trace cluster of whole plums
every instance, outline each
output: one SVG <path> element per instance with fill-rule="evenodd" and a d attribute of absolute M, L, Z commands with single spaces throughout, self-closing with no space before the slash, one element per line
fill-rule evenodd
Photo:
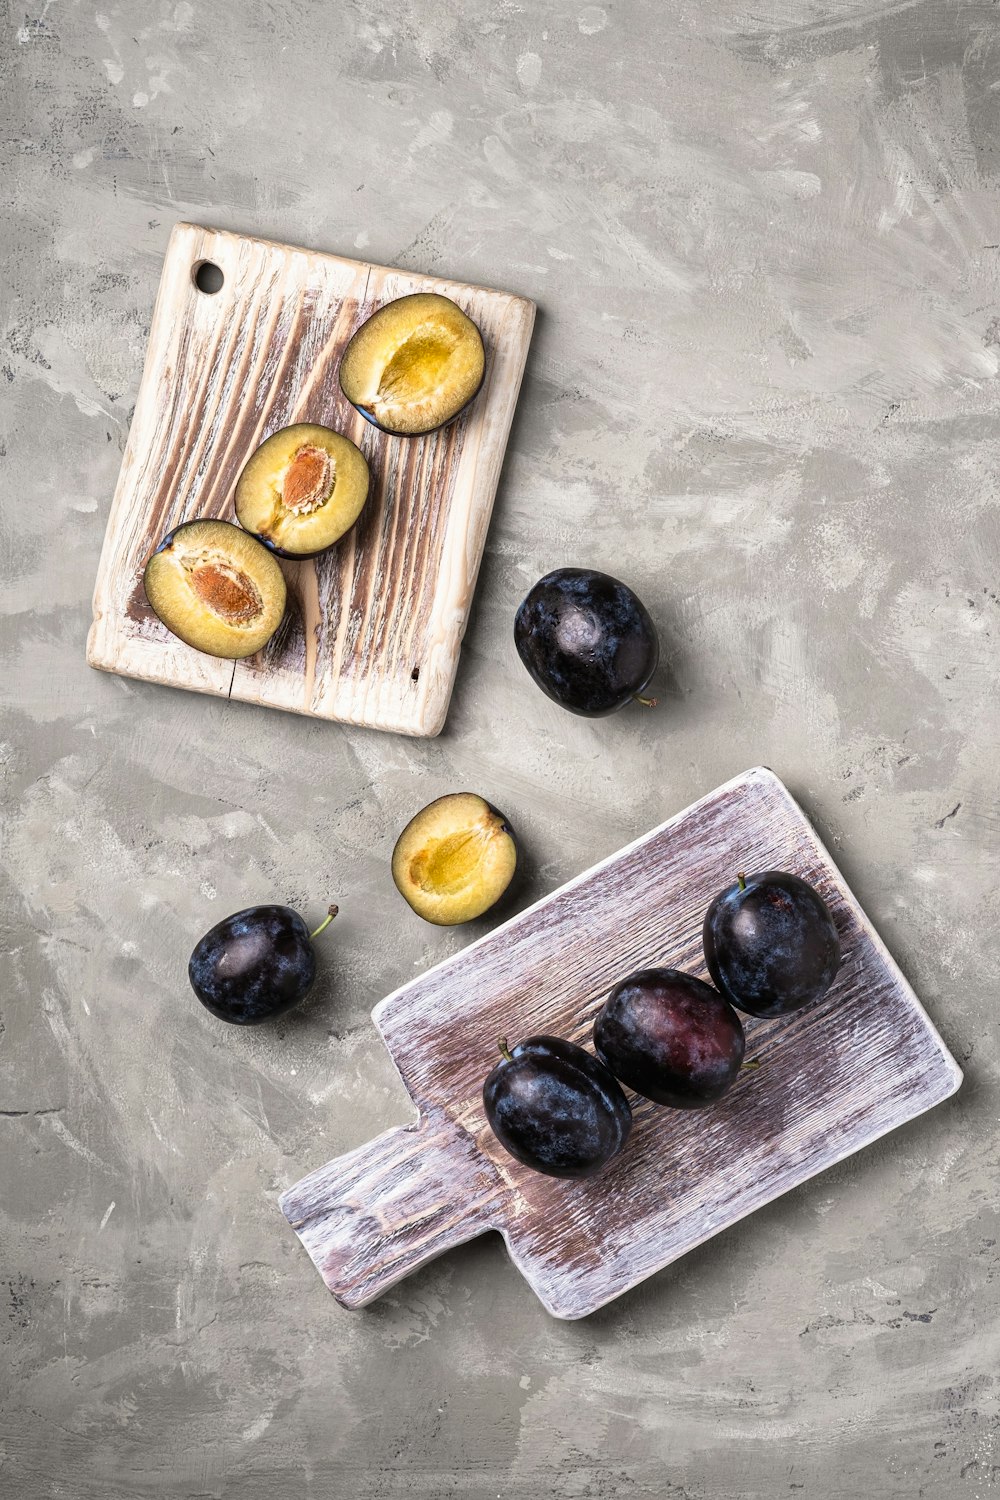
<path fill-rule="evenodd" d="M 366 502 L 370 479 L 368 463 L 359 448 L 348 437 L 318 423 L 298 423 L 272 433 L 247 462 L 236 485 L 234 503 L 237 525 L 212 518 L 183 522 L 164 537 L 146 564 L 143 581 L 148 602 L 162 623 L 184 643 L 213 656 L 240 660 L 263 649 L 284 618 L 287 596 L 285 579 L 275 557 L 304 560 L 328 550 L 354 526 Z M 471 403 L 483 383 L 486 355 L 478 326 L 450 299 L 435 293 L 417 293 L 397 299 L 378 309 L 353 335 L 340 362 L 339 381 L 342 394 L 368 422 L 395 438 L 425 435 L 450 423 Z"/>
<path fill-rule="evenodd" d="M 789 872 L 769 871 L 749 876 L 742 874 L 710 903 L 703 925 L 704 956 L 715 988 L 689 973 L 662 967 L 637 970 L 614 986 L 596 1018 L 592 1033 L 596 1056 L 560 1036 L 534 1035 L 512 1047 L 501 1038 L 502 1058 L 486 1078 L 482 1096 L 486 1117 L 500 1144 L 521 1163 L 549 1176 L 590 1178 L 619 1153 L 628 1138 L 633 1116 L 622 1084 L 658 1104 L 679 1109 L 698 1109 L 719 1100 L 733 1085 L 744 1062 L 745 1035 L 738 1011 L 769 1018 L 788 1014 L 826 994 L 838 971 L 841 953 L 836 925 L 822 897 L 808 882 Z M 276 1017 L 306 997 L 318 968 L 313 943 L 337 914 L 336 905 L 312 934 L 298 912 L 281 905 L 261 905 L 234 914 L 213 927 L 197 944 L 189 961 L 189 978 L 196 995 L 216 1017 L 238 1024 L 253 1024 Z"/>
<path fill-rule="evenodd" d="M 595 1056 L 572 1042 L 550 1035 L 534 1035 L 512 1048 L 501 1038 L 502 1057 L 484 1082 L 483 1099 L 487 1120 L 501 1145 L 521 1163 L 548 1176 L 590 1178 L 620 1152 L 628 1137 L 633 1117 L 622 1084 L 659 1105 L 680 1109 L 699 1109 L 721 1098 L 733 1085 L 744 1061 L 745 1037 L 738 1010 L 763 1018 L 791 1013 L 828 991 L 840 964 L 840 942 L 831 914 L 817 891 L 794 873 L 770 871 L 738 879 L 714 898 L 704 920 L 703 937 L 706 962 L 716 989 L 690 974 L 670 968 L 648 968 L 631 974 L 613 988 L 592 1025 Z"/>

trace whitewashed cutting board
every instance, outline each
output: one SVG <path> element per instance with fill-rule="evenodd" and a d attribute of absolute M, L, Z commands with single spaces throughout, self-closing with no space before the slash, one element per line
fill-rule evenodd
<path fill-rule="evenodd" d="M 735 1221 L 948 1097 L 962 1083 L 960 1070 L 795 801 L 771 771 L 758 768 L 734 780 L 378 1004 L 373 1016 L 418 1111 L 415 1125 L 394 1129 L 310 1174 L 283 1194 L 281 1206 L 335 1297 L 347 1307 L 360 1307 L 441 1252 L 492 1229 L 502 1234 L 516 1265 L 551 1314 L 569 1319 L 588 1314 Z M 706 977 L 700 935 L 706 907 L 738 870 L 789 869 L 816 885 L 831 907 L 843 944 L 843 963 L 834 987 L 818 1004 L 780 1020 L 746 1020 L 748 1058 L 756 1061 L 724 1099 L 704 1111 L 673 1111 L 636 1100 L 634 1127 L 624 1152 L 597 1177 L 580 1183 L 535 1174 L 504 1153 L 486 1123 L 480 1098 L 483 1081 L 497 1060 L 497 1038 L 552 1032 L 589 1045 L 592 1020 L 614 982 L 640 966 L 671 965 Z"/>
<path fill-rule="evenodd" d="M 181 223 L 171 234 L 152 322 L 144 372 L 106 533 L 95 592 L 87 661 L 102 670 L 329 719 L 422 736 L 438 734 L 446 715 L 534 320 L 534 303 L 510 294 Z M 234 663 L 205 656 L 175 639 L 150 611 L 142 587 L 143 565 L 165 533 L 182 521 L 204 516 L 233 518 L 233 488 L 246 460 L 272 431 L 304 420 L 342 431 L 364 450 L 373 485 L 360 521 L 333 550 L 313 560 L 283 563 L 290 605 L 285 624 L 258 656 Z M 338 378 L 340 356 L 354 332 L 381 304 L 417 291 L 436 291 L 454 299 L 480 327 L 488 357 L 483 387 L 469 411 L 441 432 L 420 438 L 393 438 L 374 429 L 341 395 Z M 197 272 L 206 263 L 220 267 L 224 284 L 213 296 L 198 289 Z"/>

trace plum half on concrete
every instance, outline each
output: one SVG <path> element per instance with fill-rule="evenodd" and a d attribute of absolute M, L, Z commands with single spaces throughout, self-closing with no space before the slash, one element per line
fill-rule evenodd
<path fill-rule="evenodd" d="M 217 520 L 198 520 L 182 524 L 167 535 L 146 563 L 143 580 L 147 601 L 163 624 L 185 644 L 219 658 L 240 659 L 254 654 L 263 648 L 278 628 L 286 607 L 286 585 L 278 562 L 257 540 L 231 523 Z"/>
<path fill-rule="evenodd" d="M 504 816 L 477 794 L 455 793 L 439 798 L 417 813 L 400 835 L 392 856 L 392 876 L 399 891 L 417 914 L 435 925 L 456 925 L 481 916 L 500 899 L 514 876 L 517 858 L 515 839 Z"/>
<path fill-rule="evenodd" d="M 317 556 L 338 541 L 355 523 L 368 497 L 369 469 L 363 454 L 349 438 L 317 424 L 299 423 L 275 432 L 259 447 L 246 464 L 235 488 L 235 509 L 240 525 L 280 556 L 293 559 Z"/>
<path fill-rule="evenodd" d="M 481 334 L 475 323 L 449 298 L 433 293 L 419 293 L 402 297 L 380 308 L 356 331 L 346 349 L 340 365 L 340 384 L 344 395 L 367 420 L 385 432 L 400 436 L 415 436 L 432 432 L 454 420 L 477 395 L 485 375 L 485 354 Z"/>

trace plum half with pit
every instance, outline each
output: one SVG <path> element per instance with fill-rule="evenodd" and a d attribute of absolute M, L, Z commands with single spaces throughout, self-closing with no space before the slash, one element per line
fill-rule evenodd
<path fill-rule="evenodd" d="M 319 424 L 298 423 L 273 433 L 253 454 L 242 471 L 235 490 L 235 512 L 240 525 L 276 554 L 290 559 L 315 557 L 336 543 L 355 524 L 365 504 L 369 489 L 369 467 L 359 448 L 347 437 Z"/>
<path fill-rule="evenodd" d="M 534 1035 L 510 1049 L 504 1038 L 499 1043 L 502 1057 L 485 1080 L 483 1098 L 486 1117 L 499 1142 L 516 1160 L 542 1174 L 565 1178 L 589 1178 L 598 1172 L 623 1148 L 631 1127 L 631 1111 L 626 1097 L 610 1072 L 597 1058 L 572 1042 L 548 1035 Z"/>
<path fill-rule="evenodd" d="M 496 904 L 511 883 L 517 864 L 517 847 L 506 817 L 477 793 L 452 793 L 435 800 L 414 816 L 398 838 L 392 857 L 392 875 L 397 888 L 415 912 L 435 925 L 456 925 L 479 917 Z"/>
<path fill-rule="evenodd" d="M 744 1027 L 732 1005 L 717 991 L 696 977 L 673 968 L 651 968 L 634 972 L 614 987 L 596 1019 L 593 1034 L 596 1053 L 615 1076 L 633 1090 L 659 1104 L 680 1109 L 701 1108 L 721 1098 L 734 1084 L 743 1062 L 745 1047 Z"/>
<path fill-rule="evenodd" d="M 736 1007 L 759 1018 L 786 1015 L 821 997 L 832 986 L 841 962 L 841 947 L 836 925 L 824 900 L 810 884 L 792 872 L 771 870 L 754 875 L 738 874 L 736 882 L 718 894 L 709 907 L 704 922 L 703 937 L 706 962 L 715 985 Z"/>
<path fill-rule="evenodd" d="M 546 574 L 531 589 L 517 610 L 514 635 L 518 655 L 537 685 L 557 704 L 579 715 L 597 718 L 617 711 L 633 699 L 650 706 L 656 702 L 643 694 L 658 664 L 659 646 L 655 625 L 641 601 L 626 584 L 602 572 L 581 568 L 562 568 Z"/>
<path fill-rule="evenodd" d="M 197 520 L 179 525 L 163 539 L 146 564 L 143 580 L 147 601 L 163 624 L 184 643 L 210 655 L 228 659 L 246 658 L 261 650 L 275 633 L 285 613 L 286 585 L 277 560 L 256 539 L 231 523 L 215 520 Z"/>
<path fill-rule="evenodd" d="M 342 358 L 339 374 L 342 393 L 364 418 L 383 431 L 398 436 L 415 436 L 433 432 L 451 422 L 472 402 L 481 387 L 485 371 L 485 352 L 479 328 L 453 300 L 436 293 L 415 293 L 395 300 L 378 309 L 353 335 Z"/>
<path fill-rule="evenodd" d="M 337 914 L 337 907 L 331 904 L 326 917 L 312 933 L 301 915 L 291 907 L 264 903 L 236 912 L 215 925 L 197 942 L 189 961 L 189 980 L 199 1000 L 216 1017 L 232 1024 L 252 1025 L 276 1018 L 301 1002 L 311 990 L 317 971 L 317 959 L 313 944 Z"/>

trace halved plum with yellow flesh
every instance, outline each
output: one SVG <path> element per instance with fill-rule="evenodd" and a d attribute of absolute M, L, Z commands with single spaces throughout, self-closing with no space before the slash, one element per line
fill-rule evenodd
<path fill-rule="evenodd" d="M 369 487 L 369 469 L 363 454 L 351 440 L 321 425 L 301 423 L 279 430 L 266 439 L 246 463 L 235 490 L 235 512 L 241 525 L 277 554 L 289 558 L 311 558 L 333 545 L 354 525 L 366 501 Z"/>
<path fill-rule="evenodd" d="M 392 856 L 392 875 L 398 890 L 417 914 L 436 925 L 457 925 L 482 915 L 500 899 L 514 875 L 517 858 L 514 836 L 504 816 L 481 797 L 470 793 L 457 793 L 441 797 L 416 814 L 399 837 Z"/>
<path fill-rule="evenodd" d="M 475 323 L 449 298 L 433 293 L 419 293 L 402 297 L 380 308 L 354 333 L 340 364 L 340 385 L 345 396 L 367 420 L 388 433 L 401 436 L 427 434 L 449 423 L 473 400 L 483 381 L 486 357 L 481 334 Z"/>
<path fill-rule="evenodd" d="M 256 539 L 232 523 L 215 520 L 197 520 L 180 525 L 165 537 L 146 564 L 143 580 L 148 603 L 165 626 L 184 643 L 215 657 L 234 659 L 247 657 L 261 650 L 278 628 L 286 607 L 286 584 L 277 560 Z"/>

